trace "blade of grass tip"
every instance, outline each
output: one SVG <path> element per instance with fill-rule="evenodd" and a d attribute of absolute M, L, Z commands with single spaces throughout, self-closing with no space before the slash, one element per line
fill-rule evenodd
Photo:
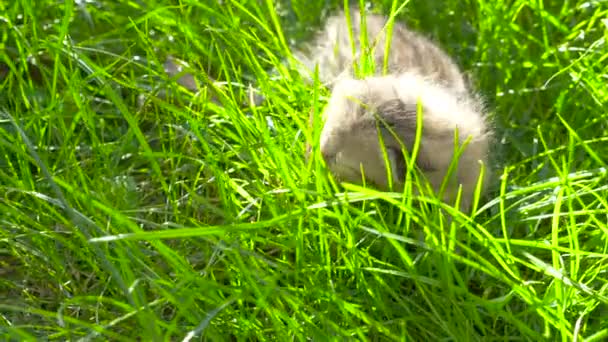
<path fill-rule="evenodd" d="M 383 67 L 382 74 L 388 74 L 389 58 L 390 54 L 389 54 L 392 41 L 393 28 L 395 19 L 396 16 L 409 4 L 410 0 L 403 1 L 398 7 L 398 0 L 393 0 L 391 4 L 390 14 L 389 14 L 387 23 L 384 28 L 386 37 L 384 50 L 385 52 L 383 60 Z"/>
<path fill-rule="evenodd" d="M 465 203 L 469 203 L 468 213 L 473 220 L 477 215 L 477 211 L 480 199 L 482 195 L 482 190 L 484 186 L 484 182 L 486 173 L 487 172 L 486 168 L 486 164 L 482 161 L 478 160 L 478 164 L 480 165 L 479 172 L 472 199 L 465 199 Z"/>
<path fill-rule="evenodd" d="M 461 223 L 457 223 L 454 219 L 448 218 L 447 223 L 449 230 L 448 234 L 449 237 L 447 243 L 447 252 L 455 252 L 455 244 L 457 240 L 457 234 L 458 228 Z M 461 184 L 458 188 L 458 191 L 456 195 L 457 200 L 455 206 L 457 208 L 461 209 L 460 200 L 463 190 Z M 440 215 L 439 219 L 442 230 L 442 232 L 445 230 L 443 217 L 444 216 Z M 450 253 L 445 254 L 447 257 L 446 262 L 450 262 L 449 257 Z M 442 241 L 444 247 L 446 245 L 446 241 Z M 470 220 L 470 217 L 465 219 Z M 442 234 L 442 237 L 446 235 Z"/>
<path fill-rule="evenodd" d="M 86 238 L 90 240 L 93 235 L 90 229 L 94 229 L 100 232 L 104 231 L 90 219 L 83 219 L 81 216 L 69 203 L 48 169 L 41 159 L 33 145 L 26 134 L 14 119 L 14 117 L 4 108 L 0 110 L 0 115 L 10 120 L 26 145 L 31 155 L 36 161 L 36 163 L 47 180 L 52 190 L 71 220 L 75 227 L 79 228 Z M 99 246 L 92 246 L 95 253 L 101 262 L 106 272 L 110 273 L 125 296 L 134 308 L 140 307 L 143 299 L 133 295 L 120 273 L 107 258 L 105 253 Z M 156 337 L 156 331 L 153 316 L 151 312 L 146 311 L 144 315 L 138 316 L 141 326 L 149 328 Z"/>
<path fill-rule="evenodd" d="M 374 72 L 373 59 L 373 52 L 370 48 L 368 38 L 365 0 L 360 0 L 359 3 L 360 25 L 359 40 L 360 44 L 359 69 L 357 73 L 358 77 L 363 77 L 367 76 L 370 72 L 370 65 L 371 63 L 371 71 Z"/>
<path fill-rule="evenodd" d="M 349 0 L 344 0 L 343 6 L 344 10 L 345 19 L 346 19 L 349 36 L 350 45 L 351 49 L 351 54 L 354 61 L 357 53 L 356 48 L 355 40 L 353 36 L 352 16 L 351 15 L 350 10 L 351 8 L 349 4 Z"/>
<path fill-rule="evenodd" d="M 288 44 L 286 42 L 282 28 L 279 20 L 272 0 L 266 0 L 265 2 L 267 7 L 268 13 L 274 27 L 274 32 L 280 43 L 279 47 L 284 54 L 284 55 L 288 55 L 290 51 Z"/>
<path fill-rule="evenodd" d="M 446 174 L 443 179 L 438 193 L 439 196 L 443 196 L 444 193 L 448 186 L 448 183 L 452 182 L 452 176 L 458 166 L 459 160 L 461 155 L 469 142 L 471 141 L 472 137 L 469 136 L 463 143 L 461 147 L 460 142 L 459 130 L 457 126 L 454 131 L 453 142 L 453 156 L 451 161 L 448 167 Z M 458 198 L 456 203 L 450 203 L 448 204 L 457 206 L 460 199 Z"/>
<path fill-rule="evenodd" d="M 418 97 L 416 105 L 416 113 L 417 111 L 416 120 L 416 129 L 414 141 L 411 152 L 411 157 L 405 153 L 405 148 L 402 149 L 404 153 L 404 157 L 410 160 L 406 159 L 408 164 L 412 166 L 416 165 L 417 158 L 421 147 L 424 122 L 423 118 L 424 114 L 422 102 Z M 411 180 L 411 176 L 414 171 L 414 167 L 406 167 L 406 178 Z"/>
<path fill-rule="evenodd" d="M 510 233 L 509 235 L 507 229 L 506 208 L 505 210 L 506 202 L 506 191 L 508 180 L 509 173 L 512 171 L 512 167 L 505 167 L 503 171 L 503 175 L 501 178 L 500 190 L 499 211 L 501 226 L 502 233 L 504 237 L 505 241 L 505 246 L 508 253 L 512 254 L 511 244 L 510 243 Z"/>

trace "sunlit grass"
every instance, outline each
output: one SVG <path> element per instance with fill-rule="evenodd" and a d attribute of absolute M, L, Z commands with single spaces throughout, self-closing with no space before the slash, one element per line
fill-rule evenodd
<path fill-rule="evenodd" d="M 608 333 L 608 201 L 606 161 L 608 157 L 607 2 L 563 1 L 453 1 L 411 1 L 396 18 L 434 38 L 467 70 L 486 101 L 498 133 L 493 148 L 493 187 L 469 216 L 429 197 L 414 198 L 336 183 L 327 176 L 315 144 L 320 128 L 308 129 L 309 112 L 320 114 L 329 92 L 317 84 L 308 86 L 290 67 L 290 48 L 307 39 L 321 22 L 320 13 L 343 5 L 343 1 L 269 1 L 127 2 L 105 1 L 90 2 L 18 1 L 0 4 L 0 206 L 0 331 L 4 339 L 23 340 L 45 339 L 176 340 L 206 339 L 319 340 L 354 338 L 380 340 L 606 340 Z M 184 71 L 196 74 L 201 90 L 191 93 L 164 72 L 163 64 L 169 55 L 189 62 Z M 374 11 L 389 13 L 402 4 L 388 0 L 375 2 Z M 304 159 L 306 142 L 314 144 L 311 161 Z M 454 217 L 448 224 L 443 213 Z"/>

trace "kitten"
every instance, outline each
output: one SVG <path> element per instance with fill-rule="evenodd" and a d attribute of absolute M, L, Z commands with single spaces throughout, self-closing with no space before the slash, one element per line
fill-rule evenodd
<path fill-rule="evenodd" d="M 460 184 L 463 190 L 461 209 L 468 209 L 474 193 L 482 164 L 487 168 L 489 143 L 492 134 L 480 98 L 469 90 L 465 78 L 453 60 L 435 44 L 399 23 L 394 23 L 390 50 L 388 54 L 388 75 L 382 75 L 386 35 L 383 30 L 388 18 L 376 15 L 366 15 L 368 43 L 376 48 L 372 51 L 376 67 L 374 75 L 360 79 L 355 74 L 353 64 L 361 54 L 359 37 L 361 32 L 360 14 L 353 10 L 352 22 L 356 51 L 354 59 L 344 11 L 330 18 L 305 52 L 299 51 L 294 54 L 303 63 L 305 75 L 317 65 L 320 81 L 331 88 L 332 93 L 323 114 L 323 124 L 319 147 L 329 169 L 336 178 L 353 183 L 367 182 L 382 190 L 389 190 L 388 167 L 391 171 L 393 190 L 402 190 L 407 165 L 401 147 L 411 152 L 416 132 L 417 102 L 421 103 L 423 124 L 420 149 L 416 161 L 418 168 L 437 192 L 440 188 L 454 156 L 454 139 L 456 134 L 460 146 L 469 139 L 443 194 L 443 199 L 450 203 L 454 201 Z M 382 135 L 390 165 L 385 164 L 378 133 Z M 484 171 L 483 186 L 487 185 L 488 170 Z"/>
<path fill-rule="evenodd" d="M 320 151 L 329 169 L 338 179 L 354 183 L 365 181 L 382 190 L 389 190 L 388 166 L 391 172 L 393 189 L 400 192 L 403 188 L 407 165 L 401 146 L 411 152 L 416 137 L 417 115 L 417 100 L 422 104 L 422 130 L 416 164 L 435 190 L 439 190 L 454 156 L 454 140 L 456 136 L 460 145 L 467 142 L 443 194 L 443 199 L 448 203 L 454 203 L 460 183 L 463 188 L 461 209 L 468 208 L 476 187 L 481 168 L 481 162 L 487 167 L 490 132 L 485 121 L 480 102 L 473 98 L 455 96 L 449 88 L 415 73 L 406 72 L 397 75 L 375 76 L 360 80 L 349 78 L 341 79 L 336 83 L 324 112 L 325 119 L 320 138 Z M 389 165 L 385 164 L 382 147 L 379 142 L 379 133 L 381 134 Z M 483 185 L 488 185 L 486 169 Z"/>

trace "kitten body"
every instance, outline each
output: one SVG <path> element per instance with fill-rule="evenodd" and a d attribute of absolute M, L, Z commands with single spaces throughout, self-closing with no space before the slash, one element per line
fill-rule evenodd
<path fill-rule="evenodd" d="M 481 99 L 468 88 L 466 79 L 454 61 L 442 50 L 428 39 L 408 29 L 405 25 L 395 22 L 389 51 L 385 51 L 387 17 L 375 15 L 366 15 L 367 36 L 376 67 L 373 76 L 359 78 L 354 71 L 354 62 L 362 53 L 359 39 L 362 29 L 358 11 L 351 11 L 356 52 L 354 57 L 347 22 L 343 12 L 329 18 L 306 51 L 298 51 L 295 55 L 308 71 L 318 67 L 320 81 L 332 89 L 332 93 L 322 115 L 323 127 L 320 137 L 320 150 L 330 170 L 336 178 L 353 183 L 371 183 L 381 190 L 389 190 L 388 167 L 391 171 L 393 190 L 402 190 L 406 166 L 401 147 L 411 152 L 415 139 L 418 100 L 422 108 L 422 132 L 419 151 L 416 161 L 418 168 L 436 191 L 441 187 L 454 156 L 456 136 L 459 148 L 468 140 L 457 162 L 457 167 L 448 180 L 442 199 L 452 204 L 462 184 L 461 210 L 469 207 L 482 166 L 487 167 L 489 142 L 492 135 Z M 382 134 L 384 145 L 390 164 L 385 163 L 378 133 Z M 382 75 L 382 67 L 388 52 L 388 74 Z M 489 172 L 485 170 L 483 180 L 484 189 L 488 182 L 487 176 Z"/>

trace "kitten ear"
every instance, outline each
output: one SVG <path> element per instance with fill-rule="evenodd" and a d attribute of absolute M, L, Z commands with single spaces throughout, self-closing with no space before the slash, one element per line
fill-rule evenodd
<path fill-rule="evenodd" d="M 376 113 L 389 125 L 394 128 L 398 128 L 401 132 L 398 133 L 411 133 L 416 131 L 416 123 L 417 111 L 416 104 L 411 104 L 404 102 L 399 99 L 391 99 L 383 102 L 377 106 Z"/>

